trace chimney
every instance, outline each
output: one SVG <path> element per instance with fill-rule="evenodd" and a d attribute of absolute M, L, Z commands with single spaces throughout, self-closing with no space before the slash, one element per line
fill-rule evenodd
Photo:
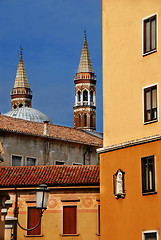
<path fill-rule="evenodd" d="M 44 130 L 43 134 L 47 136 L 49 133 L 48 129 L 48 125 L 49 121 L 44 121 Z"/>

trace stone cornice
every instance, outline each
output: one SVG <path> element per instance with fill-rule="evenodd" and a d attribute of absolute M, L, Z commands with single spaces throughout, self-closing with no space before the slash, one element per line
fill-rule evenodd
<path fill-rule="evenodd" d="M 107 152 L 111 152 L 112 151 L 121 149 L 130 147 L 143 144 L 152 142 L 161 140 L 161 134 L 157 134 L 157 135 L 150 136 L 143 138 L 129 141 L 113 145 L 102 148 L 97 149 L 97 151 L 99 154 Z"/>

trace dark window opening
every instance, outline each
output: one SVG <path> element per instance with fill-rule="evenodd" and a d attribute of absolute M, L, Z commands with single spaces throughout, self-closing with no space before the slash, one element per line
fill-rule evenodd
<path fill-rule="evenodd" d="M 157 15 L 153 16 L 145 20 L 144 21 L 144 53 L 147 53 L 156 49 L 157 43 L 157 39 L 156 34 L 157 36 L 156 23 L 156 16 Z"/>
<path fill-rule="evenodd" d="M 21 156 L 12 156 L 12 166 L 21 166 L 21 162 L 22 158 Z"/>
<path fill-rule="evenodd" d="M 78 126 L 81 127 L 81 115 L 79 113 L 78 118 Z"/>
<path fill-rule="evenodd" d="M 23 104 L 19 104 L 19 108 L 23 107 Z"/>
<path fill-rule="evenodd" d="M 78 102 L 82 101 L 81 100 L 81 93 L 82 92 L 78 91 Z"/>
<path fill-rule="evenodd" d="M 90 101 L 93 102 L 93 91 L 90 91 Z"/>
<path fill-rule="evenodd" d="M 87 125 L 87 114 L 84 114 L 83 118 L 84 116 L 84 127 L 88 126 Z"/>
<path fill-rule="evenodd" d="M 35 166 L 36 164 L 36 159 L 34 158 L 27 158 L 27 166 Z"/>
<path fill-rule="evenodd" d="M 154 156 L 148 156 L 150 157 L 145 157 L 141 159 L 142 171 L 142 192 L 144 193 L 151 192 L 155 192 L 155 171 L 154 160 Z"/>
<path fill-rule="evenodd" d="M 17 105 L 15 103 L 13 107 L 14 107 L 15 110 L 17 107 Z"/>
<path fill-rule="evenodd" d="M 152 86 L 154 87 L 150 87 L 144 90 L 144 121 L 146 122 L 154 120 L 157 120 L 157 86 Z"/>
<path fill-rule="evenodd" d="M 90 127 L 93 127 L 93 114 L 91 114 L 90 117 Z"/>
<path fill-rule="evenodd" d="M 88 91 L 86 90 L 84 90 L 83 95 L 83 101 L 88 101 Z"/>

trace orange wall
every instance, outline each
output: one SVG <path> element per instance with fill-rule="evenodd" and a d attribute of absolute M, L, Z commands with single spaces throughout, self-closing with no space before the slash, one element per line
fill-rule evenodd
<path fill-rule="evenodd" d="M 115 240 L 117 239 L 122 240 L 136 240 L 134 239 L 141 240 L 142 238 L 142 231 L 147 230 L 160 230 L 161 226 L 161 177 L 160 179 L 161 171 L 161 140 L 156 142 L 148 143 L 141 145 L 106 153 L 101 154 L 101 186 L 100 184 L 101 192 L 100 191 L 101 199 L 101 239 L 106 240 L 106 239 Z M 145 157 L 151 155 L 156 155 L 156 165 L 157 187 L 157 194 L 142 196 L 141 173 L 141 157 Z M 125 172 L 125 188 L 126 194 L 125 199 L 116 199 L 113 193 L 113 173 L 114 175 L 119 168 Z"/>
<path fill-rule="evenodd" d="M 156 123 L 145 125 L 143 123 L 143 100 L 142 88 L 146 86 L 158 83 L 159 92 L 161 92 L 161 86 L 160 82 L 161 76 L 160 66 L 161 60 L 161 40 L 160 42 L 161 34 L 160 28 L 161 24 L 161 0 L 121 0 L 117 1 L 111 0 L 103 0 L 103 5 L 102 9 L 103 17 L 103 90 L 104 136 L 104 146 L 111 145 L 156 134 L 160 133 L 161 126 L 161 122 L 160 120 Z M 149 55 L 144 57 L 142 55 L 142 19 L 158 12 L 158 52 Z M 161 105 L 161 98 L 159 93 L 159 105 Z M 159 111 L 159 119 L 161 119 L 161 111 Z"/>

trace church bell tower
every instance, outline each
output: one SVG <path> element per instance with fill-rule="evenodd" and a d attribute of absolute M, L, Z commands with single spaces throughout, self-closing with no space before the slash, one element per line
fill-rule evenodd
<path fill-rule="evenodd" d="M 92 131 L 96 130 L 96 88 L 95 90 L 96 84 L 96 77 L 93 71 L 93 70 L 89 53 L 86 36 L 86 30 L 84 33 L 84 41 L 82 51 L 78 68 L 76 75 L 74 78 L 75 88 L 75 103 L 73 108 L 74 110 L 74 128 Z"/>
<path fill-rule="evenodd" d="M 31 109 L 32 92 L 29 86 L 26 73 L 25 70 L 23 61 L 22 56 L 22 51 L 23 49 L 21 47 L 20 54 L 20 58 L 19 62 L 16 76 L 14 86 L 11 92 L 10 91 L 11 99 L 11 108 L 13 109 L 23 107 L 30 107 Z"/>

